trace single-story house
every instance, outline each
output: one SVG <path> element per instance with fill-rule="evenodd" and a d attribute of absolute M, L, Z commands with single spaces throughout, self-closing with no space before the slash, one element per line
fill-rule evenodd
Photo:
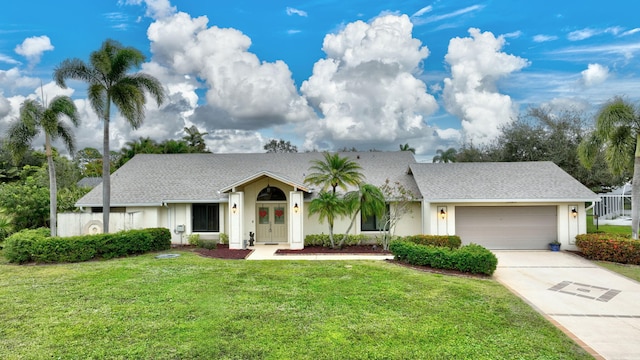
<path fill-rule="evenodd" d="M 185 244 L 190 234 L 199 234 L 204 238 L 218 239 L 221 234 L 228 234 L 230 248 L 242 248 L 252 232 L 257 243 L 288 243 L 291 249 L 303 248 L 305 235 L 328 232 L 328 225 L 309 215 L 308 204 L 320 190 L 303 182 L 314 160 L 323 160 L 322 152 L 304 153 L 216 154 L 139 154 L 111 175 L 111 208 L 110 231 L 134 228 L 165 227 L 172 231 L 172 243 Z M 574 249 L 575 235 L 586 232 L 585 203 L 599 201 L 598 196 L 551 162 L 489 163 L 453 163 L 441 164 L 417 163 L 411 152 L 349 152 L 340 154 L 358 163 L 367 183 L 379 186 L 387 181 L 400 184 L 415 195 L 409 210 L 393 229 L 395 235 L 432 234 L 458 234 L 464 243 L 476 243 L 492 249 L 545 249 L 550 241 L 559 240 L 565 248 Z M 102 187 L 98 185 L 76 203 L 82 212 L 77 214 L 59 214 L 59 235 L 64 236 L 102 231 Z M 375 217 L 364 219 L 358 217 L 352 233 L 379 236 L 379 223 Z M 335 233 L 345 232 L 350 221 L 346 217 L 335 222 Z"/>

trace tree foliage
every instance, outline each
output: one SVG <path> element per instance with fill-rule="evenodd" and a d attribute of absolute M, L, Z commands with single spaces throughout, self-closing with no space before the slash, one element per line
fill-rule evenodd
<path fill-rule="evenodd" d="M 362 182 L 363 178 L 360 165 L 347 157 L 342 157 L 337 153 L 332 154 L 325 151 L 323 160 L 312 160 L 312 166 L 309 168 L 310 172 L 305 179 L 305 183 L 321 186 L 322 191 L 326 191 L 330 186 L 334 195 L 338 187 L 346 191 L 349 185 L 357 185 Z"/>
<path fill-rule="evenodd" d="M 436 155 L 433 157 L 432 162 L 435 163 L 443 163 L 456 162 L 456 160 L 457 150 L 454 148 L 450 148 L 446 150 L 439 149 L 436 151 Z"/>
<path fill-rule="evenodd" d="M 381 218 L 383 225 L 382 230 L 382 245 L 385 250 L 389 250 L 389 242 L 395 235 L 396 226 L 402 217 L 413 212 L 411 207 L 417 196 L 398 181 L 392 182 L 388 179 L 386 179 L 384 184 L 379 187 L 386 203 L 390 204 L 388 212 L 383 212 Z"/>
<path fill-rule="evenodd" d="M 585 126 L 584 114 L 571 109 L 566 109 L 555 112 L 545 108 L 531 108 L 515 121 L 502 127 L 501 135 L 492 143 L 478 148 L 472 144 L 465 144 L 458 152 L 456 158 L 457 162 L 486 161 L 506 162 L 529 161 L 552 161 L 583 184 L 596 192 L 601 192 L 622 184 L 629 175 L 625 174 L 615 176 L 609 170 L 604 159 L 604 152 L 600 151 L 594 154 L 592 169 L 588 169 L 578 160 L 578 147 L 582 140 L 590 134 L 590 130 Z"/>
<path fill-rule="evenodd" d="M 283 139 L 277 140 L 272 138 L 268 143 L 264 145 L 264 149 L 268 153 L 298 153 L 297 146 L 291 144 L 289 140 L 285 142 Z"/>
<path fill-rule="evenodd" d="M 65 88 L 67 79 L 79 80 L 88 83 L 88 98 L 92 107 L 104 124 L 103 137 L 103 167 L 102 171 L 103 197 L 103 225 L 105 233 L 109 231 L 110 187 L 110 163 L 109 136 L 110 110 L 113 103 L 120 113 L 134 129 L 141 125 L 145 117 L 146 93 L 151 94 L 159 106 L 163 103 L 165 96 L 164 89 L 158 80 L 152 76 L 143 73 L 127 74 L 131 69 L 140 67 L 145 59 L 143 53 L 132 47 L 125 47 L 115 40 L 107 39 L 97 51 L 92 52 L 88 63 L 76 58 L 64 60 L 54 71 L 54 77 L 58 86 Z"/>
<path fill-rule="evenodd" d="M 581 142 L 579 149 L 580 159 L 583 165 L 589 168 L 594 168 L 599 155 L 604 150 L 606 163 L 615 175 L 624 175 L 632 172 L 632 239 L 638 239 L 638 233 L 640 217 L 640 112 L 637 107 L 617 96 L 603 105 L 596 116 L 595 130 Z"/>

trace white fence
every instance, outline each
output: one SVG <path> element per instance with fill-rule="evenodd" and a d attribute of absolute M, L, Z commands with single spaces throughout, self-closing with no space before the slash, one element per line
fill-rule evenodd
<path fill-rule="evenodd" d="M 615 194 L 599 194 L 601 201 L 594 203 L 593 212 L 594 218 L 605 219 L 614 219 L 623 216 L 631 216 L 631 195 Z"/>
<path fill-rule="evenodd" d="M 57 235 L 62 237 L 96 233 L 102 233 L 103 229 L 102 221 L 103 217 L 103 213 L 59 213 L 57 216 Z M 115 232 L 123 230 L 138 229 L 143 228 L 143 220 L 141 212 L 133 212 L 129 213 L 110 213 L 109 228 L 110 232 Z"/>

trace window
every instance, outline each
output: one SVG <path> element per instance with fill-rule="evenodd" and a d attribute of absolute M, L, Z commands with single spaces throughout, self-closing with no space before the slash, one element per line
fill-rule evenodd
<path fill-rule="evenodd" d="M 219 204 L 215 203 L 216 204 L 193 204 L 192 207 L 192 228 L 194 232 L 219 232 Z"/>
<path fill-rule="evenodd" d="M 361 231 L 379 231 L 383 230 L 385 217 L 372 215 L 365 219 L 361 214 Z M 389 206 L 387 203 L 386 210 L 386 217 L 390 216 L 389 215 Z"/>

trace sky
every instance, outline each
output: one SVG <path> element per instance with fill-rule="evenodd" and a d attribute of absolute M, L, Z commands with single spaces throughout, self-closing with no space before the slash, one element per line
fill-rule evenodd
<path fill-rule="evenodd" d="M 263 147 L 270 139 L 287 139 L 301 151 L 348 149 L 394 151 L 406 143 L 415 148 L 418 161 L 430 161 L 437 149 L 491 143 L 500 133 L 500 129 L 531 107 L 543 107 L 553 113 L 566 108 L 582 112 L 590 119 L 600 105 L 619 95 L 636 104 L 640 98 L 640 2 L 615 0 L 604 3 L 596 0 L 535 1 L 487 0 L 483 1 L 343 0 L 282 1 L 106 0 L 29 0 L 6 3 L 0 15 L 0 132 L 3 137 L 10 122 L 17 120 L 21 103 L 30 97 L 45 102 L 60 94 L 70 96 L 77 105 L 82 123 L 75 129 L 77 148 L 94 147 L 101 151 L 103 125 L 86 99 L 86 84 L 71 80 L 63 90 L 51 79 L 55 67 L 67 58 L 86 60 L 108 38 L 144 52 L 146 60 L 139 70 L 160 79 L 168 98 L 160 107 L 149 97 L 144 125 L 134 131 L 117 111 L 112 113 L 110 147 L 117 151 L 129 141 L 146 136 L 158 141 L 182 138 L 184 127 L 198 126 L 212 152 L 264 152 Z M 34 148 L 42 148 L 43 139 L 35 139 Z"/>

